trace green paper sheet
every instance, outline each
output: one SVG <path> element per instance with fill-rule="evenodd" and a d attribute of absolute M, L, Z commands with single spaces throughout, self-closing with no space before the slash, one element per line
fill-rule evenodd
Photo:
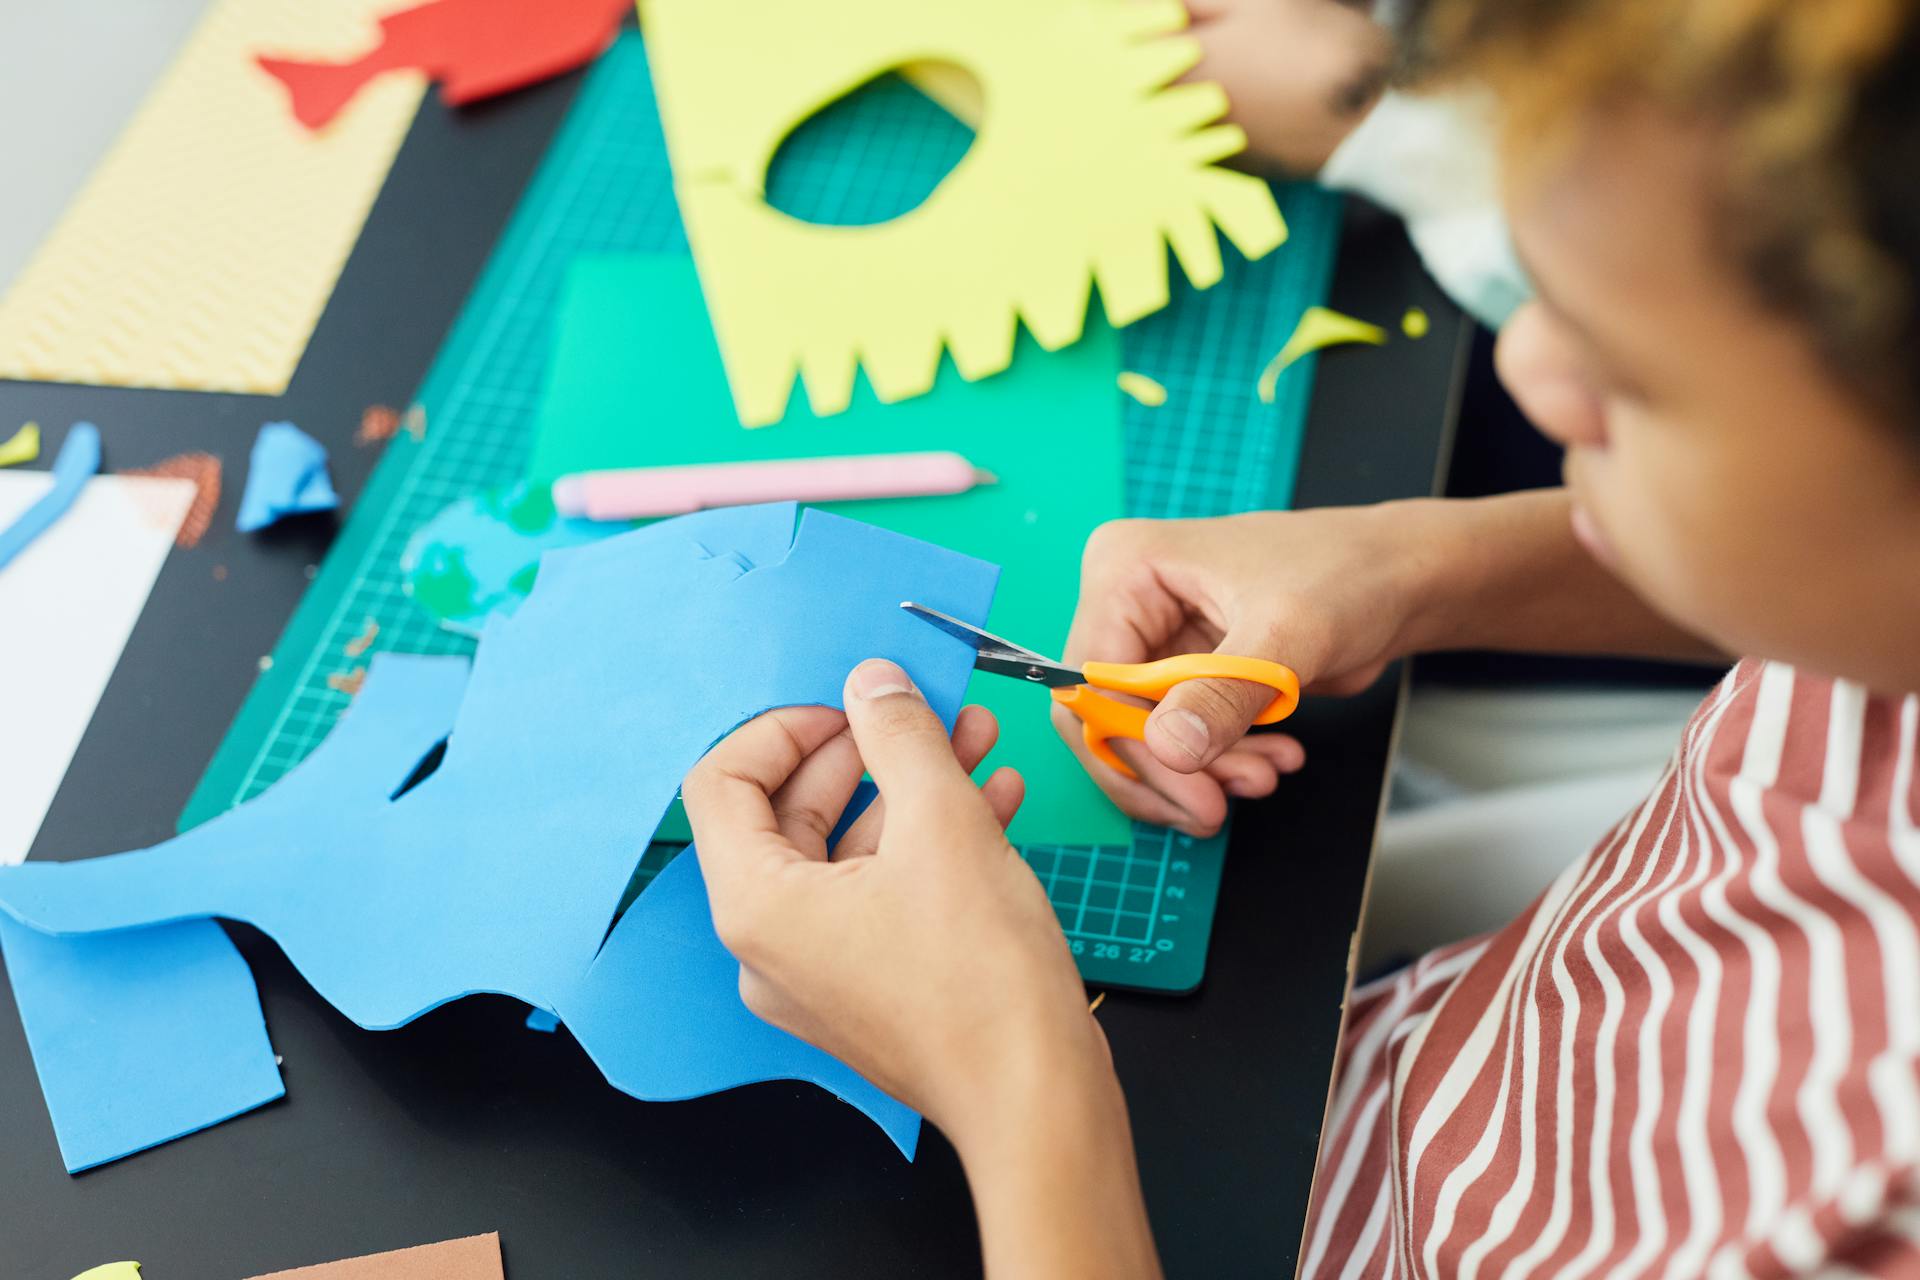
<path fill-rule="evenodd" d="M 1083 341 L 1049 354 L 1023 333 L 1009 371 L 969 384 L 947 363 L 931 393 L 892 405 L 880 404 L 863 378 L 846 413 L 814 418 L 799 395 L 780 424 L 749 430 L 739 426 L 691 258 L 675 255 L 584 256 L 570 269 L 537 425 L 529 478 L 542 484 L 570 472 L 619 467 L 954 449 L 999 479 L 964 495 L 833 504 L 826 508 L 1004 566 L 988 626 L 1000 635 L 1057 657 L 1073 614 L 1081 552 L 1094 526 L 1123 512 L 1122 407 L 1116 385 L 1121 351 L 1116 331 L 1091 317 Z M 1047 696 L 1037 688 L 977 673 L 966 697 L 993 710 L 1001 724 L 1001 742 L 982 769 L 1012 764 L 1026 777 L 1029 795 L 1010 833 L 1018 844 L 1127 844 L 1132 826 L 1095 787 L 1051 727 Z M 677 806 L 658 838 L 689 839 Z"/>

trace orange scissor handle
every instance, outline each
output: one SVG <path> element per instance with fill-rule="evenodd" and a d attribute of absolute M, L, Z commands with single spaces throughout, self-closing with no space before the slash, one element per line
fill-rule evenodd
<path fill-rule="evenodd" d="M 1149 712 L 1146 708 L 1109 699 L 1096 692 L 1087 684 L 1068 688 L 1057 688 L 1052 691 L 1054 701 L 1069 710 L 1082 721 L 1083 740 L 1091 754 L 1105 765 L 1128 778 L 1137 778 L 1136 773 L 1108 746 L 1109 738 L 1143 739 Z"/>
<path fill-rule="evenodd" d="M 1292 714 L 1299 702 L 1299 680 L 1294 670 L 1273 661 L 1219 654 L 1185 654 L 1141 664 L 1087 663 L 1081 668 L 1089 684 L 1053 691 L 1053 699 L 1082 720 L 1084 741 L 1095 758 L 1130 779 L 1137 776 L 1107 744 L 1115 737 L 1143 741 L 1149 709 L 1101 696 L 1094 688 L 1127 694 L 1158 702 L 1178 684 L 1191 679 L 1231 678 L 1267 685 L 1275 695 L 1252 723 L 1259 725 L 1274 724 Z"/>

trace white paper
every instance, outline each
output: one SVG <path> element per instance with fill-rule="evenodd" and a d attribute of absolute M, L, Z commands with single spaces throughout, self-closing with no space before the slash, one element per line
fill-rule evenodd
<path fill-rule="evenodd" d="M 69 511 L 0 571 L 0 866 L 24 860 L 196 494 L 194 483 L 181 479 L 104 476 L 89 480 Z M 48 473 L 0 471 L 0 529 L 5 527 L 52 486 Z"/>

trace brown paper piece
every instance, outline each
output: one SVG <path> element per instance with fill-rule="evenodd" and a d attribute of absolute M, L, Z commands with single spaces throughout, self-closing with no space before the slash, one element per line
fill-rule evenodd
<path fill-rule="evenodd" d="M 505 1280 L 497 1232 L 294 1269 L 250 1278 L 254 1280 Z"/>

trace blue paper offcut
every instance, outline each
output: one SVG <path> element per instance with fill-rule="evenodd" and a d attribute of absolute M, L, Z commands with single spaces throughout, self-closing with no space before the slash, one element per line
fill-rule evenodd
<path fill-rule="evenodd" d="M 248 471 L 235 524 L 239 532 L 252 532 L 265 527 L 285 516 L 328 510 L 339 506 L 327 469 L 328 450 L 290 422 L 273 422 L 262 425 L 252 447 Z"/>
<path fill-rule="evenodd" d="M 527 1029 L 547 1033 L 556 1032 L 560 1024 L 558 1016 L 545 1009 L 531 1008 L 524 1023 Z"/>
<path fill-rule="evenodd" d="M 0 909 L 48 934 L 96 933 L 216 916 L 244 921 L 267 932 L 321 994 L 363 1028 L 394 1028 L 449 1000 L 479 992 L 506 994 L 559 1015 L 614 1084 L 637 1097 L 667 1100 L 771 1078 L 810 1080 L 865 1109 L 910 1156 L 919 1119 L 833 1059 L 751 1017 L 738 1000 L 738 966 L 718 947 L 694 862 L 649 888 L 607 934 L 632 870 L 687 768 L 732 727 L 775 705 L 839 704 L 845 674 L 864 657 L 887 656 L 904 666 L 950 725 L 971 671 L 972 649 L 899 609 L 911 597 L 967 620 L 985 619 L 999 570 L 981 561 L 826 513 L 776 504 L 699 513 L 547 557 L 527 605 L 488 627 L 455 715 L 456 691 L 419 689 L 457 663 L 378 659 L 347 718 L 302 766 L 262 797 L 154 849 L 76 862 L 0 868 Z M 452 720 L 440 768 L 395 799 L 395 793 Z"/>
<path fill-rule="evenodd" d="M 282 1097 L 284 1092 L 251 974 L 230 940 L 213 921 L 195 921 L 95 936 L 53 937 L 0 918 L 0 945 L 65 1166 L 73 1174 L 219 1123 Z"/>
<path fill-rule="evenodd" d="M 5 528 L 0 530 L 0 568 L 4 568 L 22 550 L 61 517 L 75 501 L 86 482 L 98 472 L 101 461 L 101 444 L 98 429 L 92 423 L 78 422 L 71 427 L 51 467 L 52 487 Z"/>

